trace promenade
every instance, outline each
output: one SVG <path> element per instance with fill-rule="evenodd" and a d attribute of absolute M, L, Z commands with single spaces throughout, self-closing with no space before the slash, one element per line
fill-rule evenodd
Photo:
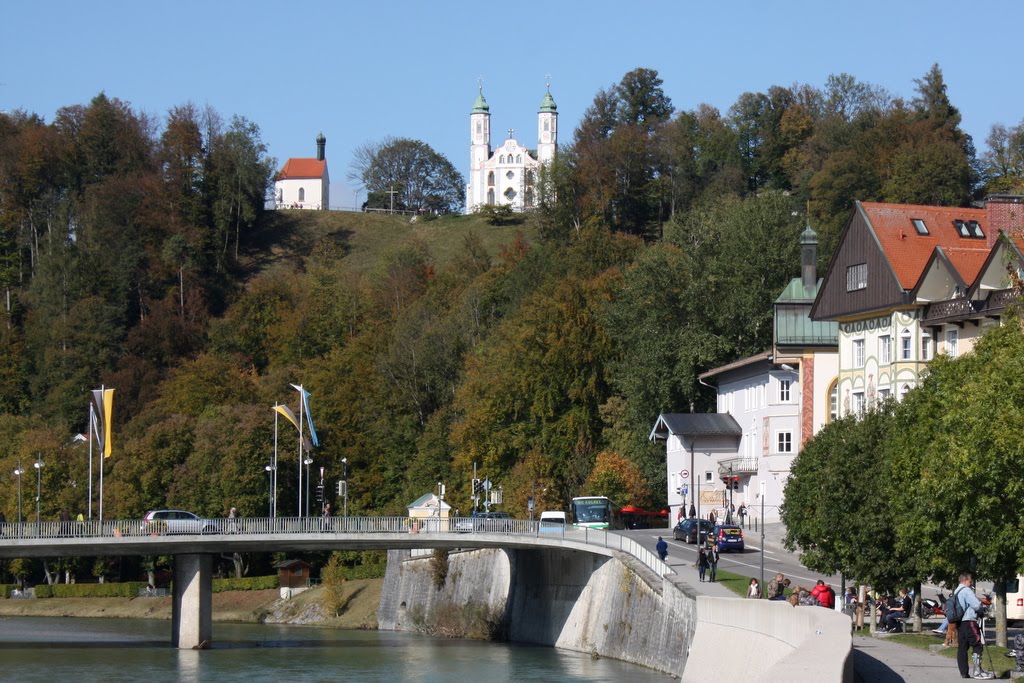
<path fill-rule="evenodd" d="M 866 683 L 929 683 L 961 680 L 954 659 L 890 641 L 883 637 L 854 634 L 853 638 L 855 675 L 857 680 Z M 735 593 L 718 583 L 700 582 L 692 562 L 677 557 L 674 561 L 670 554 L 668 563 L 677 572 L 678 582 L 687 584 L 695 593 L 716 597 L 736 597 Z M 768 523 L 764 530 L 764 549 L 779 553 L 787 553 L 782 543 L 786 527 L 781 523 Z M 760 543 L 760 532 L 755 533 L 751 529 L 747 539 L 752 543 Z M 942 640 L 937 637 L 936 645 Z"/>

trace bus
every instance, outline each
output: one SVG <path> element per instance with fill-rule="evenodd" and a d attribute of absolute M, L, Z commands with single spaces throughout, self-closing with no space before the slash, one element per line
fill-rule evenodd
<path fill-rule="evenodd" d="M 618 507 L 611 500 L 604 496 L 584 496 L 573 498 L 571 507 L 575 526 L 581 528 L 606 529 L 623 529 Z"/>
<path fill-rule="evenodd" d="M 667 510 L 656 511 L 646 510 L 630 505 L 622 507 L 619 513 L 623 528 L 628 529 L 669 529 Z"/>

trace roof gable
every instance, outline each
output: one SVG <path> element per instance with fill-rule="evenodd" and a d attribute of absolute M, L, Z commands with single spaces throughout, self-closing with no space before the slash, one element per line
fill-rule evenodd
<path fill-rule="evenodd" d="M 730 413 L 663 413 L 658 417 L 648 440 L 665 439 L 668 435 L 687 436 L 717 435 L 737 437 L 742 437 L 742 429 Z"/>
<path fill-rule="evenodd" d="M 1008 269 L 1012 268 L 1019 272 L 1024 266 L 1024 240 L 1019 236 L 1011 237 L 1000 231 L 998 238 L 979 269 L 977 274 L 971 283 L 968 293 L 971 298 L 985 297 L 985 292 L 1010 288 L 1012 284 Z"/>
<path fill-rule="evenodd" d="M 327 168 L 327 161 L 314 158 L 289 158 L 276 177 L 276 180 L 316 178 L 321 179 L 326 176 Z"/>

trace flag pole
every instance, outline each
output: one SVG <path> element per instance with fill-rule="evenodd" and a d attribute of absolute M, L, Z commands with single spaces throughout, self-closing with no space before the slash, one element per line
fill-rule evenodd
<path fill-rule="evenodd" d="M 279 414 L 277 410 L 277 402 L 275 402 L 274 419 L 274 452 L 272 478 L 273 489 L 272 506 L 272 517 L 277 517 L 277 478 L 278 456 L 278 424 Z"/>
<path fill-rule="evenodd" d="M 303 420 L 304 412 L 303 389 L 301 383 L 297 388 L 299 395 L 299 455 L 299 495 L 300 505 L 299 516 L 308 516 L 308 495 L 305 504 L 305 513 L 303 513 L 302 501 L 303 497 L 302 489 L 303 481 L 303 467 L 304 463 L 303 450 Z"/>
<path fill-rule="evenodd" d="M 95 412 L 93 403 L 90 399 L 89 406 L 89 423 L 87 428 L 88 438 L 88 453 L 89 457 L 88 474 L 88 518 L 91 522 L 93 507 L 92 499 L 93 479 L 93 438 L 96 430 L 95 421 Z"/>
<path fill-rule="evenodd" d="M 99 509 L 98 518 L 101 524 L 103 520 L 103 481 L 104 459 L 105 455 L 102 451 L 99 455 Z M 105 385 L 101 385 L 101 396 L 105 397 Z M 107 429 L 105 425 L 103 429 Z M 103 450 L 105 451 L 105 445 Z"/>

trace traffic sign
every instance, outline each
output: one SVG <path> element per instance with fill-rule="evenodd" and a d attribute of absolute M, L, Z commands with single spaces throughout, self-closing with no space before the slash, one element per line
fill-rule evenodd
<path fill-rule="evenodd" d="M 689 488 L 688 483 L 684 483 L 681 488 L 681 492 L 683 496 L 687 495 L 689 491 Z"/>
<path fill-rule="evenodd" d="M 680 471 L 680 475 L 682 479 L 688 479 L 689 477 L 689 471 L 685 469 L 684 469 Z"/>

